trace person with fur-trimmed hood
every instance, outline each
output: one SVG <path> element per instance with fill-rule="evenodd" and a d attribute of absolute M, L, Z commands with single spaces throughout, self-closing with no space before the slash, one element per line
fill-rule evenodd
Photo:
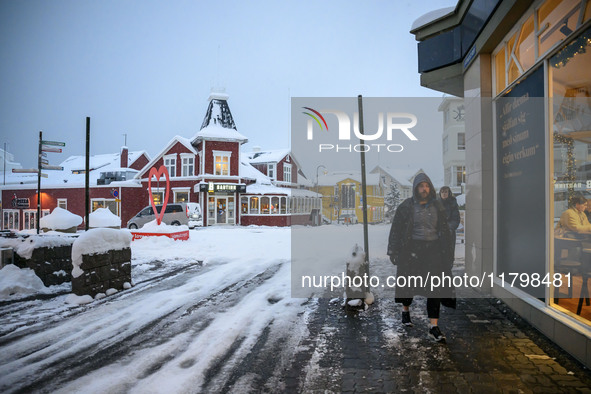
<path fill-rule="evenodd" d="M 412 326 L 409 308 L 415 295 L 427 295 L 427 310 L 430 321 L 428 336 L 432 339 L 439 342 L 445 339 L 438 326 L 440 304 L 455 308 L 455 292 L 453 287 L 441 287 L 431 290 L 429 277 L 447 275 L 451 277 L 451 270 L 453 263 L 453 254 L 450 228 L 447 222 L 446 209 L 438 198 L 430 178 L 425 173 L 418 173 L 413 182 L 413 196 L 403 201 L 396 210 L 389 235 L 388 254 L 392 263 L 397 266 L 397 275 L 396 302 L 403 304 L 402 323 L 407 326 Z M 425 285 L 412 281 L 419 276 Z"/>

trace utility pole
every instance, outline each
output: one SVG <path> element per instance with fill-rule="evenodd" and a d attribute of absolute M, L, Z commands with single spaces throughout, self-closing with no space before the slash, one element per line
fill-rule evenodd
<path fill-rule="evenodd" d="M 363 204 L 362 202 L 364 229 L 364 246 L 366 261 L 369 265 L 369 254 L 368 231 L 367 202 L 366 183 L 365 155 L 365 151 L 362 149 L 360 153 L 361 155 L 361 166 L 362 188 L 362 192 Z M 362 97 L 360 94 L 358 97 L 359 125 L 359 130 L 361 135 L 364 136 L 363 115 Z M 364 139 L 360 137 L 360 145 L 364 147 Z"/>
<path fill-rule="evenodd" d="M 86 117 L 86 152 L 85 175 L 85 208 L 86 206 L 85 215 L 85 230 L 88 231 L 89 229 L 89 219 L 90 207 L 89 184 L 90 158 L 90 117 Z"/>
<path fill-rule="evenodd" d="M 41 207 L 41 181 L 42 159 L 42 131 L 40 131 L 39 134 L 38 158 L 38 178 L 37 201 L 37 212 L 36 229 L 36 233 L 39 234 L 40 232 Z"/>

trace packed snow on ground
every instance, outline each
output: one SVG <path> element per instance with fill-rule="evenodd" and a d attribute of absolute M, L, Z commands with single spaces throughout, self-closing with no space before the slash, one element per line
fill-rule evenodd
<path fill-rule="evenodd" d="M 47 288 L 36 274 L 30 268 L 22 269 L 12 264 L 9 264 L 0 269 L 0 300 L 7 300 L 17 296 L 27 295 L 47 292 Z"/>
<path fill-rule="evenodd" d="M 74 214 L 62 208 L 56 207 L 50 214 L 45 216 L 40 219 L 40 228 L 47 228 L 53 230 L 64 230 L 68 229 L 72 227 L 76 227 L 82 223 L 82 217 Z"/>
<path fill-rule="evenodd" d="M 95 352 L 124 343 L 131 338 L 138 338 L 139 345 L 102 364 L 93 364 L 91 371 L 63 382 L 54 392 L 120 392 L 141 393 L 162 390 L 169 392 L 203 392 L 207 372 L 223 359 L 221 377 L 236 364 L 247 362 L 250 351 L 255 351 L 262 332 L 268 330 L 269 342 L 283 337 L 288 339 L 280 348 L 288 357 L 300 338 L 307 334 L 306 320 L 317 304 L 306 299 L 292 297 L 293 256 L 292 247 L 300 249 L 295 256 L 302 262 L 324 266 L 318 272 L 329 269 L 344 270 L 354 244 L 363 245 L 363 225 L 344 226 L 334 225 L 300 229 L 305 236 L 293 243 L 294 228 L 252 227 L 208 227 L 190 231 L 190 240 L 181 242 L 165 237 L 143 238 L 132 243 L 132 276 L 135 286 L 111 296 L 83 305 L 75 297 L 63 295 L 53 300 L 30 305 L 25 312 L 20 310 L 11 315 L 15 320 L 28 318 L 31 324 L 5 335 L 6 341 L 0 356 L 0 389 L 25 385 L 37 376 L 63 375 L 56 368 L 72 359 L 76 363 L 88 361 L 77 358 L 87 353 L 90 359 Z M 389 225 L 370 226 L 370 259 L 387 259 L 386 250 Z M 9 314 L 4 314 L 0 323 L 0 331 L 14 327 L 19 321 L 5 323 Z M 316 242 L 311 248 L 300 242 L 310 239 L 324 242 L 324 250 Z M 152 335 L 155 339 L 145 342 L 137 335 Z M 154 327 L 167 327 L 160 332 L 153 334 Z M 34 330 L 29 335 L 23 335 L 22 330 Z M 43 323 L 43 331 L 33 329 Z M 66 297 L 74 304 L 65 304 Z M 300 266 L 299 271 L 310 273 Z M 97 237 L 95 242 L 106 242 Z"/>
<path fill-rule="evenodd" d="M 98 208 L 93 212 L 89 214 L 89 226 L 93 228 L 106 227 L 120 227 L 121 223 L 121 218 L 114 214 L 107 208 Z"/>

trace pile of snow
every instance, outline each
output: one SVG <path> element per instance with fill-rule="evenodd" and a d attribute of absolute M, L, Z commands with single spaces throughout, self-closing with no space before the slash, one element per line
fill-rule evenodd
<path fill-rule="evenodd" d="M 0 247 L 10 247 L 20 256 L 26 259 L 30 259 L 34 249 L 45 247 L 49 248 L 70 245 L 74 242 L 74 238 L 65 236 L 42 234 L 44 235 L 33 235 L 26 238 L 0 238 Z"/>
<path fill-rule="evenodd" d="M 78 277 L 83 274 L 83 270 L 80 268 L 82 263 L 82 255 L 88 255 L 104 253 L 110 250 L 120 250 L 130 247 L 132 236 L 130 232 L 126 230 L 120 230 L 105 228 L 100 228 L 96 229 L 92 229 L 82 234 L 74 243 L 72 247 L 72 262 L 73 266 L 72 277 Z"/>
<path fill-rule="evenodd" d="M 40 278 L 29 268 L 21 269 L 12 264 L 4 266 L 0 271 L 0 299 L 5 300 L 15 295 L 28 295 L 42 292 L 47 290 Z"/>
<path fill-rule="evenodd" d="M 118 216 L 114 214 L 107 208 L 98 208 L 93 212 L 89 214 L 89 226 L 93 228 L 108 227 L 121 227 L 121 220 Z"/>
<path fill-rule="evenodd" d="M 74 214 L 62 208 L 56 207 L 51 214 L 45 216 L 40 219 L 40 228 L 47 228 L 53 230 L 64 230 L 79 226 L 82 222 L 82 217 Z"/>
<path fill-rule="evenodd" d="M 143 226 L 141 230 L 134 230 L 134 232 L 158 233 L 174 233 L 183 231 L 187 231 L 189 229 L 187 225 L 182 225 L 178 226 L 168 225 L 163 222 L 158 226 L 156 219 L 147 223 Z"/>

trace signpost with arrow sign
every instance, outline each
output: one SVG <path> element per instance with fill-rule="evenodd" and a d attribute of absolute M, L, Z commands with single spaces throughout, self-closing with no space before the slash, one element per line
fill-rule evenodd
<path fill-rule="evenodd" d="M 65 142 L 43 140 L 42 135 L 42 130 L 39 134 L 38 166 L 38 170 L 28 170 L 25 172 L 34 172 L 38 173 L 37 209 L 36 231 L 38 235 L 40 231 L 41 205 L 41 177 L 47 178 L 49 176 L 41 172 L 42 169 L 49 170 L 63 170 L 63 167 L 59 166 L 50 165 L 46 152 L 57 153 L 62 153 L 62 149 L 57 147 L 65 147 Z"/>

